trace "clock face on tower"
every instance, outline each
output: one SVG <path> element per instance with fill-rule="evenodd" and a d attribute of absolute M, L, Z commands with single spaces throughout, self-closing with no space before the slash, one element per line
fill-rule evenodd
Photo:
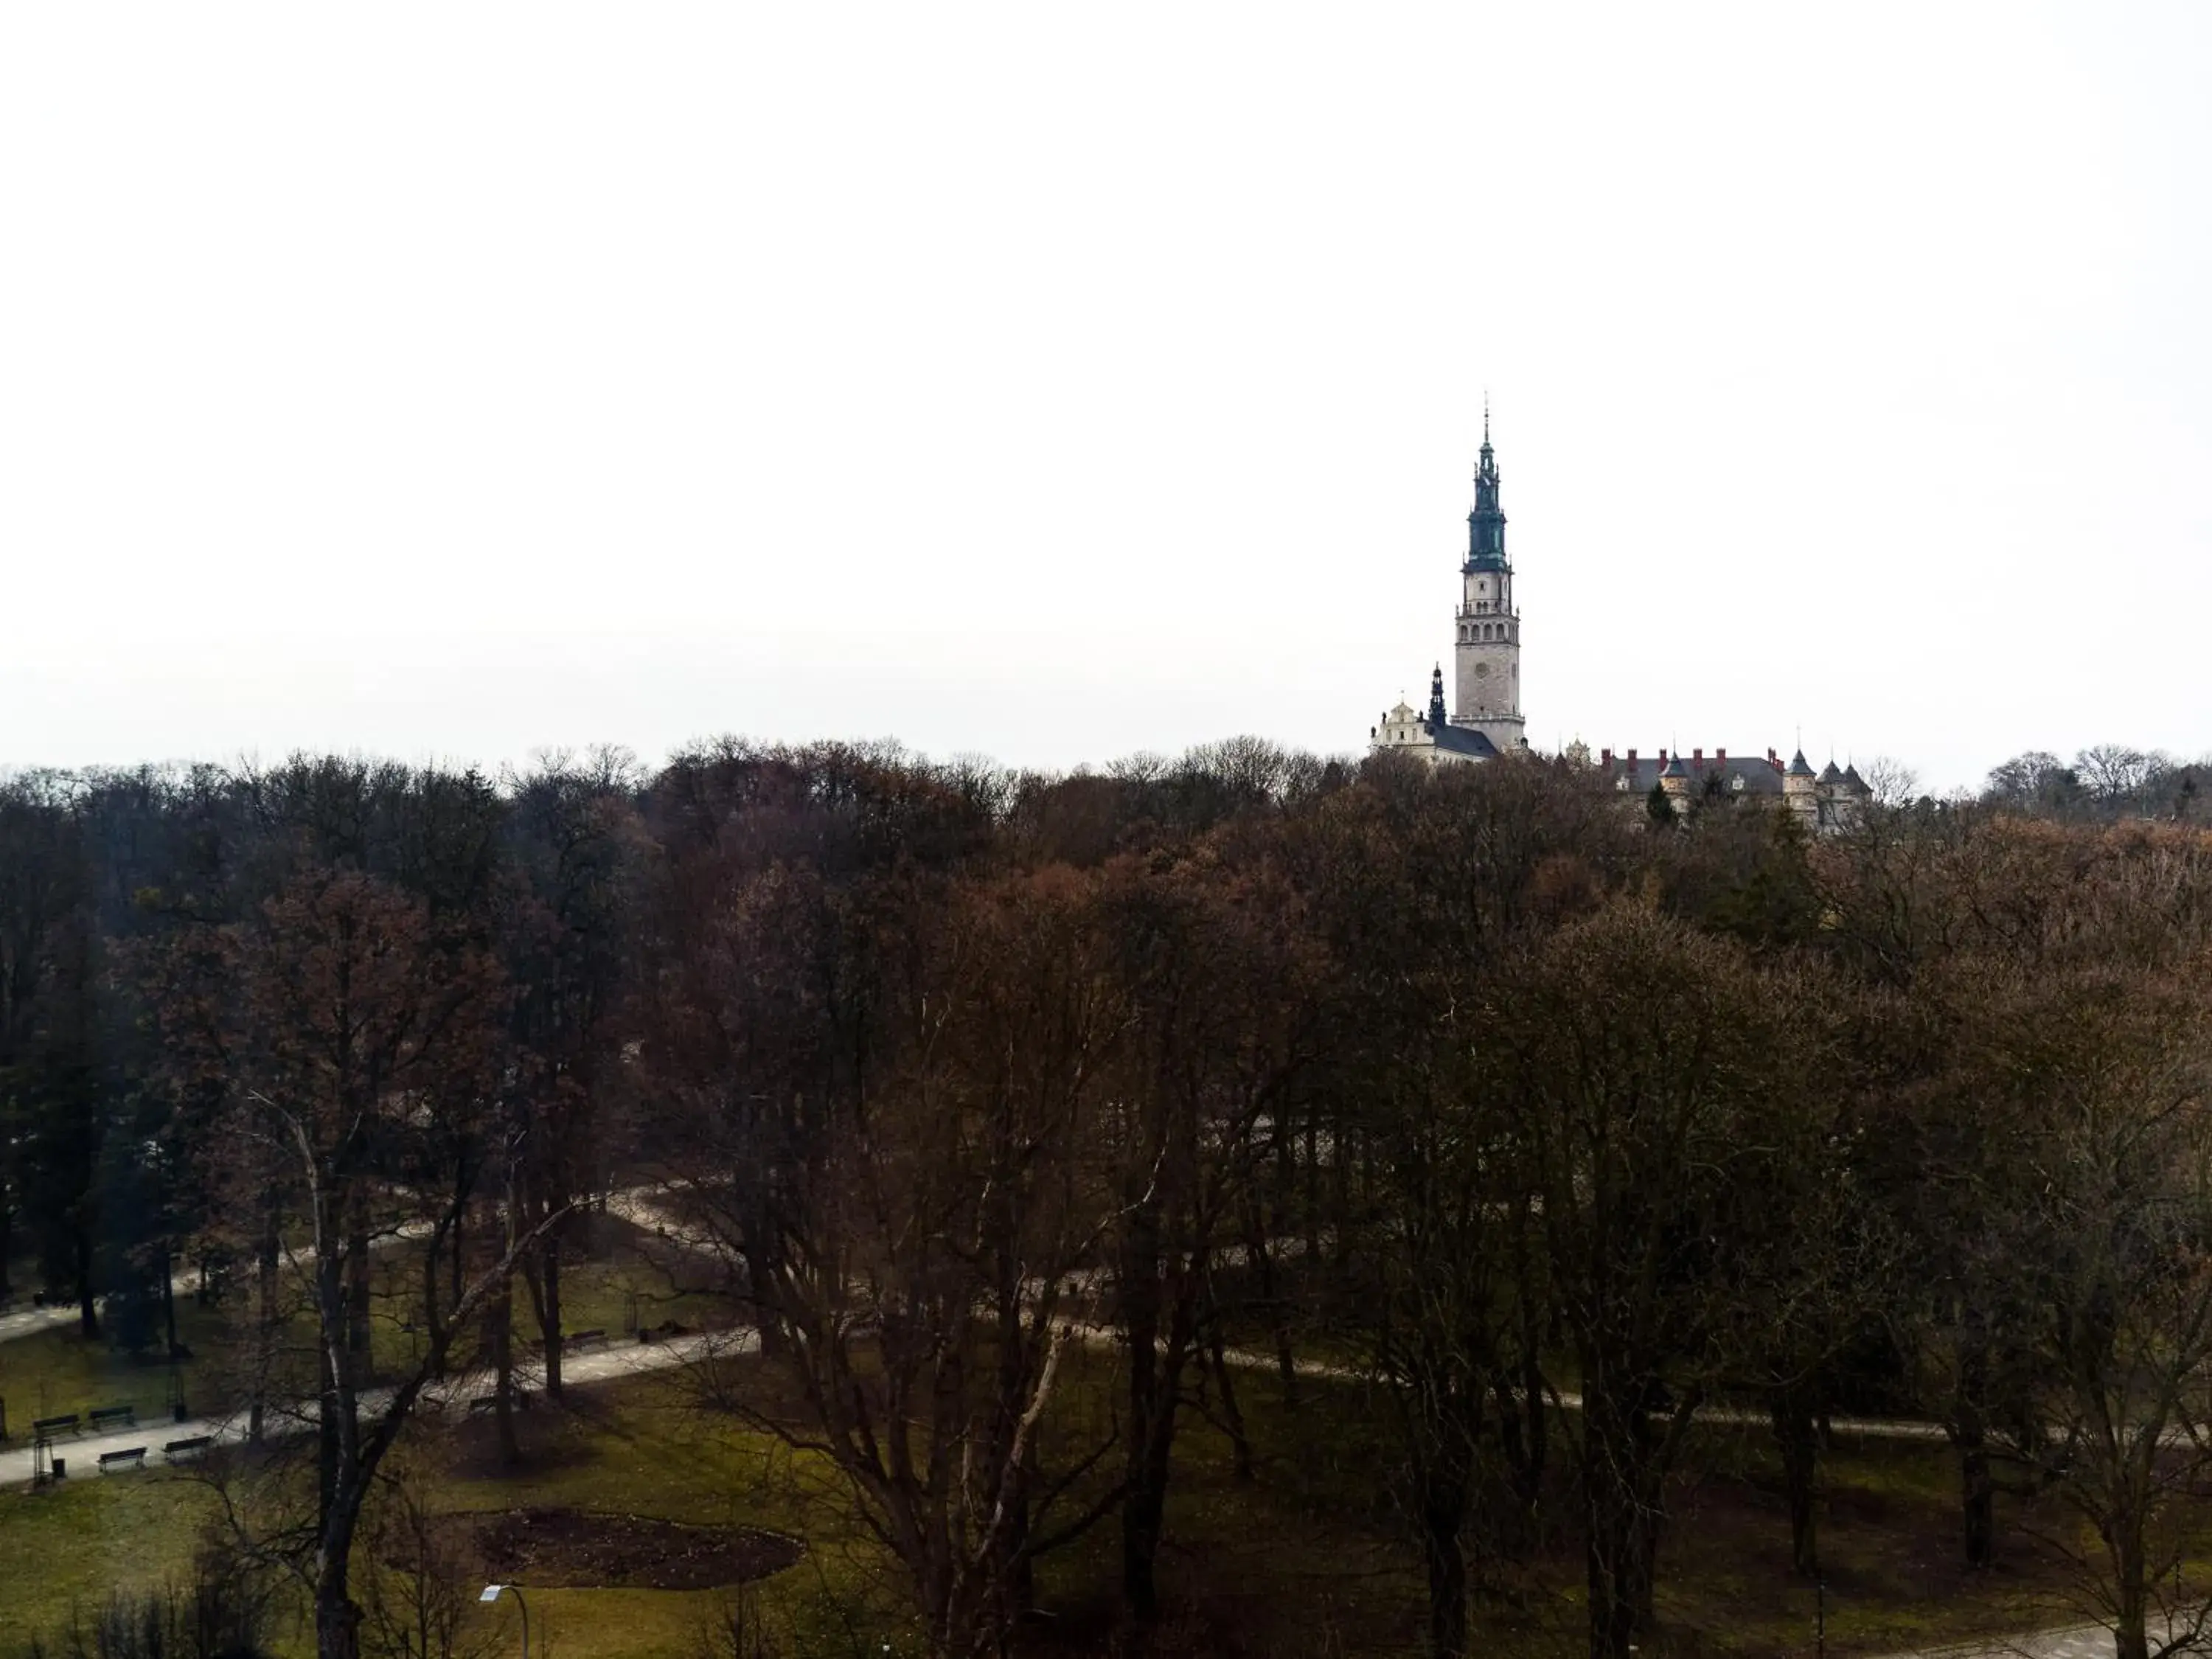
<path fill-rule="evenodd" d="M 1477 678 L 1487 678 L 1491 672 L 1491 665 L 1486 662 L 1478 662 L 1474 666 L 1474 673 Z"/>

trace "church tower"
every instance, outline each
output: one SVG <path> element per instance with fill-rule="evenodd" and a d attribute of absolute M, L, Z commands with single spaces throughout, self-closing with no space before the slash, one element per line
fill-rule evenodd
<path fill-rule="evenodd" d="M 1487 407 L 1476 476 L 1474 505 L 1468 516 L 1469 547 L 1462 568 L 1463 598 L 1456 611 L 1455 726 L 1479 730 L 1502 752 L 1525 748 L 1524 721 L 1521 709 L 1519 616 L 1513 598 L 1513 571 L 1505 552 L 1505 517 L 1499 506 L 1499 476 L 1489 434 Z"/>

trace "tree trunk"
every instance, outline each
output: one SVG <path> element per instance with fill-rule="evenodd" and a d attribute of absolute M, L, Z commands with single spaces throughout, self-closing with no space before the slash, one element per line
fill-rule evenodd
<path fill-rule="evenodd" d="M 1801 1577 L 1812 1579 L 1819 1577 L 1815 1522 L 1815 1492 L 1819 1446 L 1817 1423 L 1808 1392 L 1802 1388 L 1784 1385 L 1769 1390 L 1770 1417 L 1782 1458 L 1791 1529 L 1793 1571 Z"/>
<path fill-rule="evenodd" d="M 486 1334 L 495 1370 L 494 1409 L 500 1462 L 511 1468 L 521 1462 L 521 1455 L 514 1425 L 513 1359 L 512 1350 L 513 1304 L 511 1282 L 503 1284 L 486 1303 Z"/>
<path fill-rule="evenodd" d="M 1234 1478 L 1242 1484 L 1255 1480 L 1252 1447 L 1239 1407 L 1223 1339 L 1217 1323 L 1207 1341 L 1209 1365 L 1220 1395 L 1223 1427 L 1231 1441 Z"/>
<path fill-rule="evenodd" d="M 562 1398 L 562 1358 L 560 1260 L 556 1226 L 542 1236 L 532 1265 L 525 1269 L 523 1279 L 541 1338 L 545 1390 L 549 1401 Z"/>
<path fill-rule="evenodd" d="M 1630 1492 L 1618 1489 L 1601 1496 L 1591 1506 L 1591 1530 L 1588 1553 L 1590 1652 L 1593 1659 L 1628 1659 L 1652 1625 L 1656 1535 L 1655 1514 Z"/>
<path fill-rule="evenodd" d="M 457 1307 L 463 1298 L 466 1255 L 465 1231 L 469 1212 L 467 1178 L 457 1175 L 453 1228 L 449 1305 Z"/>
<path fill-rule="evenodd" d="M 1352 1159 L 1343 1113 L 1338 1112 L 1333 1116 L 1333 1171 L 1334 1218 L 1332 1263 L 1340 1268 L 1347 1263 L 1352 1231 L 1346 1223 L 1353 1212 L 1352 1192 Z"/>
<path fill-rule="evenodd" d="M 1540 1540 L 1539 1519 L 1548 1455 L 1548 1419 L 1536 1314 L 1524 1301 L 1518 1378 L 1510 1382 L 1501 1371 L 1494 1388 L 1500 1420 L 1499 1440 L 1515 1504 L 1504 1533 L 1506 1547 L 1518 1558 L 1534 1550 Z"/>
<path fill-rule="evenodd" d="M 1317 1269 L 1321 1261 L 1321 1221 L 1318 1117 L 1310 1115 L 1305 1131 L 1305 1160 L 1304 1201 L 1304 1242 L 1309 1271 Z"/>
<path fill-rule="evenodd" d="M 266 1407 L 277 1330 L 278 1206 L 273 1195 L 264 1201 L 262 1233 L 256 1245 L 256 1341 L 248 1419 L 248 1440 L 258 1445 L 264 1437 Z"/>
<path fill-rule="evenodd" d="M 1962 1526 L 1965 1563 L 1970 1569 L 1987 1569 L 1995 1563 L 1995 1490 L 1982 1407 L 1987 1385 L 1990 1355 L 1978 1336 L 1971 1334 L 1963 1346 L 1954 1405 L 1954 1436 L 1960 1456 Z M 1969 1313 L 1970 1328 L 1978 1332 L 1979 1323 Z"/>
<path fill-rule="evenodd" d="M 1437 1659 L 1466 1659 L 1468 1638 L 1468 1581 L 1462 1536 L 1471 1488 L 1471 1474 L 1467 1457 L 1459 1450 L 1441 1445 L 1433 1449 L 1418 1479 L 1421 1540 L 1428 1587 L 1431 1650 Z"/>
<path fill-rule="evenodd" d="M 1122 1316 L 1128 1342 L 1129 1449 L 1121 1519 L 1123 1592 L 1131 1613 L 1140 1625 L 1151 1625 L 1158 1616 L 1156 1570 L 1178 1401 L 1191 1338 L 1188 1294 L 1164 1295 L 1157 1218 L 1141 1218 L 1132 1224 L 1138 1243 L 1124 1256 Z"/>
<path fill-rule="evenodd" d="M 1516 1509 L 1509 1536 L 1516 1553 L 1524 1555 L 1535 1548 L 1540 1538 L 1539 1519 L 1548 1457 L 1548 1409 L 1540 1358 L 1545 1348 L 1541 1305 L 1528 1287 L 1534 1285 L 1529 1232 L 1534 1221 L 1524 1206 L 1512 1235 L 1511 1254 L 1516 1283 L 1523 1288 L 1516 1298 L 1519 1328 L 1517 1390 L 1501 1388 L 1499 1402 L 1510 1480 Z"/>
<path fill-rule="evenodd" d="M 352 1376 L 357 1387 L 374 1382 L 375 1371 L 372 1344 L 371 1255 L 366 1192 L 358 1192 L 348 1206 L 346 1250 L 347 1280 L 344 1331 L 347 1350 L 354 1357 Z"/>
<path fill-rule="evenodd" d="M 362 1611 L 352 1601 L 343 1581 L 326 1581 L 318 1588 L 315 1603 L 316 1650 L 318 1659 L 359 1659 L 359 1632 Z"/>
<path fill-rule="evenodd" d="M 1128 1339 L 1128 1400 L 1131 1441 L 1126 1464 L 1127 1489 L 1121 1512 L 1123 1595 L 1134 1619 L 1147 1625 L 1157 1618 L 1158 1601 L 1154 1566 L 1164 1509 L 1164 1480 L 1156 1471 L 1152 1446 L 1158 1431 L 1158 1416 L 1173 1412 L 1173 1397 L 1162 1401 L 1158 1366 L 1159 1290 L 1154 1261 L 1146 1261 L 1134 1274 L 1125 1274 L 1123 1318 Z"/>
<path fill-rule="evenodd" d="M 100 1334 L 93 1269 L 92 1246 L 88 1231 L 80 1226 L 75 1230 L 74 1240 L 81 1334 L 87 1340 L 97 1340 Z"/>
<path fill-rule="evenodd" d="M 1656 1555 L 1659 1521 L 1656 1487 L 1663 1475 L 1645 1414 L 1644 1390 L 1631 1390 L 1626 1398 L 1594 1389 L 1584 1395 L 1584 1457 L 1582 1475 L 1585 1504 L 1589 1650 L 1593 1659 L 1626 1659 L 1653 1623 Z"/>
<path fill-rule="evenodd" d="M 1165 1485 L 1164 1468 L 1156 1469 L 1149 1455 L 1140 1450 L 1133 1459 L 1133 1482 L 1123 1503 L 1121 1531 L 1123 1595 L 1131 1613 L 1141 1626 L 1156 1622 L 1158 1611 L 1156 1561 L 1162 1530 Z"/>
<path fill-rule="evenodd" d="M 562 1399 L 562 1329 L 560 1226 L 550 1230 L 542 1245 L 542 1297 L 539 1310 L 544 1360 L 544 1388 L 549 1402 Z"/>
<path fill-rule="evenodd" d="M 2113 1612 L 2116 1659 L 2149 1659 L 2148 1622 L 2150 1592 L 2141 1516 L 2123 1499 L 2119 1513 L 2112 1516 L 2103 1528 L 2113 1571 Z"/>
<path fill-rule="evenodd" d="M 174 1265 L 168 1239 L 164 1238 L 160 1244 L 161 1288 L 167 1355 L 174 1359 L 179 1350 L 173 1282 Z"/>
<path fill-rule="evenodd" d="M 1283 1294 L 1264 1215 L 1256 1194 L 1248 1193 L 1245 1200 L 1245 1243 L 1248 1268 L 1255 1273 L 1261 1299 L 1268 1310 L 1284 1404 L 1294 1409 L 1298 1403 L 1298 1387 L 1287 1299 Z"/>
<path fill-rule="evenodd" d="M 1978 1422 L 1959 1425 L 1964 1558 L 1967 1567 L 1978 1570 L 1990 1568 L 1994 1561 L 1996 1491 L 1990 1455 Z"/>
<path fill-rule="evenodd" d="M 358 1659 L 362 1610 L 349 1595 L 350 1555 L 362 1500 L 354 1481 L 349 1480 L 324 1510 L 316 1565 L 314 1606 L 317 1659 Z"/>

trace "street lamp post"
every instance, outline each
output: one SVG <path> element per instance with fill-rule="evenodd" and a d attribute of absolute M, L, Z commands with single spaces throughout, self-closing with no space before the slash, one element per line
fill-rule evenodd
<path fill-rule="evenodd" d="M 514 1584 L 495 1583 L 485 1586 L 480 1595 L 480 1602 L 495 1603 L 503 1593 L 512 1593 L 521 1609 L 522 1621 L 522 1659 L 528 1659 L 530 1650 L 527 1607 L 520 1587 Z"/>

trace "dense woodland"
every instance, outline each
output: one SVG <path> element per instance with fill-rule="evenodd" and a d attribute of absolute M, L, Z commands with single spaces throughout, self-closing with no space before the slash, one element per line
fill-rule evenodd
<path fill-rule="evenodd" d="M 258 1364 L 254 1333 L 304 1316 L 319 1334 L 304 1474 L 263 1490 L 237 1525 L 306 1585 L 325 1659 L 364 1650 L 357 1540 L 419 1396 L 445 1369 L 539 1344 L 547 1393 L 561 1394 L 563 1272 L 580 1218 L 610 1191 L 654 1192 L 725 1264 L 710 1287 L 778 1373 L 781 1430 L 834 1460 L 936 1654 L 995 1655 L 1027 1642 L 1037 1564 L 1079 1537 L 1118 1534 L 1121 1644 L 1161 1620 L 1167 1500 L 1191 1436 L 1241 1437 L 1239 1393 L 1297 1393 L 1319 1361 L 1372 1381 L 1395 1447 L 1371 1479 L 1425 1571 L 1433 1650 L 1468 1652 L 1469 1609 L 1518 1555 L 1572 1540 L 1593 1659 L 1651 1650 L 1673 1524 L 1666 1493 L 1700 1411 L 1755 1413 L 1783 1453 L 1796 1570 L 1820 1572 L 1816 1492 L 1829 1419 L 1855 1413 L 1940 1424 L 1957 1457 L 1957 1550 L 1982 1565 L 2001 1557 L 2017 1494 L 2056 1495 L 2075 1516 L 2079 1594 L 2135 1659 L 2156 1652 L 2212 1470 L 2212 836 L 2196 822 L 2199 769 L 2118 749 L 2008 762 L 1979 799 L 1889 799 L 1850 835 L 1809 842 L 1786 815 L 1714 799 L 1680 813 L 1622 800 L 1570 760 L 1424 771 L 1385 757 L 1353 767 L 1243 741 L 1066 777 L 926 763 L 887 747 L 708 745 L 650 775 L 618 753 L 550 760 L 519 776 L 309 757 L 272 767 L 19 775 L 0 786 L 0 1295 L 73 1304 L 88 1337 L 161 1353 L 186 1293 L 238 1307 L 256 1437 L 276 1443 L 289 1384 Z M 410 1263 L 408 1363 L 372 1359 L 379 1251 Z M 1056 1399 L 1077 1346 L 1114 1356 L 1113 1410 L 1070 1425 Z"/>

